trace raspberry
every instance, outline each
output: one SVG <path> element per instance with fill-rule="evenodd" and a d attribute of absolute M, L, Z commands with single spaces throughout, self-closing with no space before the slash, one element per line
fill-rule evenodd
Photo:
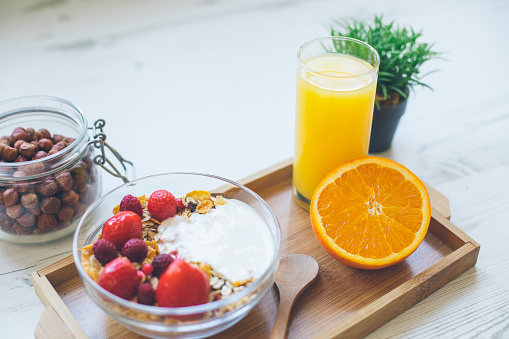
<path fill-rule="evenodd" d="M 155 302 L 155 291 L 150 283 L 143 283 L 138 286 L 138 303 L 148 305 L 153 305 Z"/>
<path fill-rule="evenodd" d="M 166 254 L 160 254 L 154 258 L 152 263 L 153 269 L 153 276 L 158 277 L 159 279 L 160 276 L 167 268 L 173 261 L 173 259 L 170 255 Z"/>
<path fill-rule="evenodd" d="M 146 257 L 148 252 L 148 248 L 145 242 L 138 238 L 132 238 L 125 243 L 121 250 L 121 254 L 129 259 L 133 262 L 139 262 L 143 261 Z"/>
<path fill-rule="evenodd" d="M 169 218 L 174 216 L 177 211 L 177 203 L 175 198 L 169 191 L 163 190 L 158 190 L 151 194 L 148 203 L 148 210 L 153 218 L 159 221 L 162 221 Z"/>
<path fill-rule="evenodd" d="M 123 246 L 129 239 L 136 238 L 142 238 L 142 225 L 141 218 L 135 213 L 131 211 L 123 211 L 118 213 L 106 221 L 103 227 L 103 238 L 112 242 L 115 246 L 117 250 L 121 250 Z"/>
<path fill-rule="evenodd" d="M 184 202 L 183 204 L 182 198 L 178 198 L 176 199 L 177 207 L 177 213 L 179 213 L 185 210 L 185 207 L 186 209 Z"/>
<path fill-rule="evenodd" d="M 151 276 L 154 269 L 152 265 L 150 264 L 143 264 L 141 269 L 143 273 L 147 276 Z"/>
<path fill-rule="evenodd" d="M 137 271 L 132 262 L 128 259 L 124 257 L 120 257 L 113 260 L 105 266 L 99 277 L 98 284 L 111 293 L 127 300 L 131 299 L 136 293 L 140 280 L 138 276 Z"/>
<path fill-rule="evenodd" d="M 120 204 L 120 211 L 131 211 L 137 214 L 141 217 L 143 214 L 143 212 L 141 204 L 138 198 L 130 194 L 126 195 L 126 197 L 125 195 Z"/>
<path fill-rule="evenodd" d="M 111 261 L 117 257 L 117 252 L 115 247 L 113 243 L 109 241 L 104 239 L 100 239 L 93 244 L 92 248 L 95 258 L 104 266 Z"/>

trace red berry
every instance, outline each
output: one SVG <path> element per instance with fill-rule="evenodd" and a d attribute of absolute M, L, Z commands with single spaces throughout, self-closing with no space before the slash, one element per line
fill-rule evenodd
<path fill-rule="evenodd" d="M 142 238 L 142 223 L 140 217 L 135 213 L 131 211 L 122 211 L 110 218 L 104 225 L 102 234 L 103 238 L 112 242 L 115 246 L 117 250 L 120 250 L 129 239 L 136 238 Z"/>
<path fill-rule="evenodd" d="M 150 283 L 143 283 L 138 286 L 137 294 L 138 292 L 138 303 L 148 305 L 153 305 L 155 302 L 155 291 Z"/>
<path fill-rule="evenodd" d="M 198 267 L 192 265 L 180 259 L 175 260 L 161 276 L 159 280 L 156 292 L 156 299 L 159 306 L 164 307 L 180 307 L 197 305 L 207 303 L 210 290 L 208 276 Z"/>
<path fill-rule="evenodd" d="M 117 251 L 113 243 L 105 239 L 100 239 L 93 244 L 92 249 L 95 257 L 103 266 L 105 265 L 117 257 Z"/>
<path fill-rule="evenodd" d="M 99 285 L 113 294 L 128 300 L 134 296 L 137 290 L 140 281 L 135 267 L 126 257 L 120 257 L 115 259 L 106 265 L 100 275 L 98 282 Z"/>
<path fill-rule="evenodd" d="M 138 198 L 130 194 L 126 195 L 126 197 L 125 195 L 120 204 L 120 211 L 131 211 L 137 214 L 141 217 L 143 214 L 141 203 Z"/>
<path fill-rule="evenodd" d="M 151 276 L 154 269 L 152 265 L 150 264 L 143 264 L 141 270 L 142 268 L 142 272 L 147 276 Z"/>
<path fill-rule="evenodd" d="M 139 281 L 146 281 L 143 279 L 146 279 L 146 275 L 141 270 L 137 270 L 137 274 L 139 279 Z"/>
<path fill-rule="evenodd" d="M 125 243 L 122 248 L 121 253 L 124 257 L 125 256 L 133 262 L 142 262 L 146 257 L 148 252 L 148 248 L 145 242 L 138 238 L 132 238 Z"/>
<path fill-rule="evenodd" d="M 152 263 L 153 269 L 153 276 L 158 277 L 159 279 L 160 276 L 167 268 L 173 261 L 173 259 L 170 255 L 166 254 L 159 254 L 154 258 Z"/>
<path fill-rule="evenodd" d="M 175 215 L 177 211 L 177 203 L 175 198 L 169 191 L 163 190 L 158 190 L 151 194 L 148 203 L 148 210 L 153 218 L 159 221 L 162 221 Z"/>
<path fill-rule="evenodd" d="M 186 209 L 184 202 L 183 204 L 182 198 L 178 198 L 176 199 L 177 207 L 177 213 L 181 213 L 180 212 L 185 210 L 185 207 Z"/>

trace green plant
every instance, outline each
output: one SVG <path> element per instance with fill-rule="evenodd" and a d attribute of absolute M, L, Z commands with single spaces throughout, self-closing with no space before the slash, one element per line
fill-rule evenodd
<path fill-rule="evenodd" d="M 424 62 L 433 59 L 438 59 L 442 53 L 432 51 L 433 44 L 418 43 L 417 39 L 421 36 L 421 32 L 416 32 L 411 28 L 395 25 L 394 21 L 383 23 L 383 16 L 375 16 L 372 23 L 352 19 L 348 22 L 335 22 L 340 28 L 331 27 L 331 36 L 346 36 L 366 42 L 370 45 L 379 53 L 380 59 L 377 87 L 377 97 L 376 104 L 379 109 L 379 101 L 397 103 L 400 96 L 406 99 L 414 86 L 419 85 L 433 90 L 430 86 L 420 81 L 423 77 L 435 71 L 429 72 L 423 75 L 420 74 L 420 68 Z"/>

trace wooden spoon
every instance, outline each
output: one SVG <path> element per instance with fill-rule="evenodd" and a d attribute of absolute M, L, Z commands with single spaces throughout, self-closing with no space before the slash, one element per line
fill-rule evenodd
<path fill-rule="evenodd" d="M 281 260 L 275 281 L 279 289 L 280 301 L 278 312 L 270 338 L 272 339 L 279 338 L 285 338 L 290 313 L 294 303 L 298 296 L 316 279 L 319 269 L 318 263 L 310 256 L 302 254 L 294 254 L 286 257 Z"/>

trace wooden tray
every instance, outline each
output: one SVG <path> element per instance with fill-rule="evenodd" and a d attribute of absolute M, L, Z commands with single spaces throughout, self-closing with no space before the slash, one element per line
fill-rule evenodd
<path fill-rule="evenodd" d="M 291 161 L 287 161 L 240 181 L 265 199 L 277 216 L 282 230 L 282 257 L 296 253 L 308 254 L 318 261 L 320 269 L 317 279 L 298 299 L 291 314 L 288 332 L 289 338 L 332 337 L 356 338 L 366 335 L 409 308 L 475 265 L 480 247 L 477 243 L 449 221 L 449 204 L 447 199 L 429 186 L 433 210 L 429 231 L 420 247 L 406 260 L 394 266 L 376 271 L 359 270 L 342 265 L 327 255 L 317 242 L 310 227 L 309 214 L 293 202 L 291 184 Z M 136 338 L 140 336 L 116 323 L 88 298 L 82 286 L 72 256 L 32 273 L 33 286 L 46 308 L 42 314 L 35 333 L 37 338 L 70 337 L 94 338 L 115 337 Z M 239 338 L 252 337 L 261 338 L 268 337 L 273 326 L 279 300 L 275 285 L 247 317 L 217 337 Z"/>

